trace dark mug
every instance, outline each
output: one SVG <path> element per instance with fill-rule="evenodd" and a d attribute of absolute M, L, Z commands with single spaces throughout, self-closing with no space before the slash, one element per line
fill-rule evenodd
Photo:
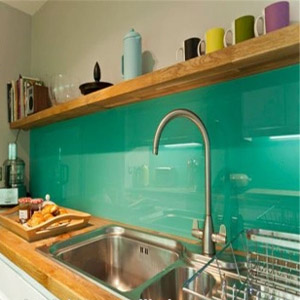
<path fill-rule="evenodd" d="M 183 47 L 180 47 L 176 52 L 176 60 L 179 60 L 179 55 L 180 51 L 182 53 L 182 57 L 181 60 L 188 60 L 195 57 L 199 56 L 200 50 L 199 48 L 201 44 L 200 43 L 200 38 L 192 37 L 194 38 L 190 38 L 184 41 Z"/>

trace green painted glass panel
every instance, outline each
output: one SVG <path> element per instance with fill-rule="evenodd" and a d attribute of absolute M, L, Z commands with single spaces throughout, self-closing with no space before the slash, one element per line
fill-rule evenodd
<path fill-rule="evenodd" d="M 162 136 L 158 156 L 152 155 L 151 148 L 155 130 L 163 116 L 175 108 L 187 108 L 198 114 L 205 124 L 211 140 L 212 160 L 212 207 L 215 230 L 224 222 L 231 237 L 242 228 L 265 228 L 299 233 L 299 64 L 281 69 L 147 101 L 85 116 L 32 130 L 30 137 L 30 189 L 33 196 L 44 196 L 47 192 L 58 204 L 89 212 L 95 215 L 174 234 L 189 237 L 193 218 L 198 219 L 202 225 L 205 212 L 204 201 L 204 157 L 202 139 L 195 125 L 187 119 L 177 119 L 168 124 Z"/>

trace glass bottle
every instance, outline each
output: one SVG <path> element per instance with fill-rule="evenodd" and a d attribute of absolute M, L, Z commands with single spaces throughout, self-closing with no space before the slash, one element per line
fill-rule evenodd
<path fill-rule="evenodd" d="M 19 198 L 19 220 L 21 224 L 23 224 L 27 222 L 30 218 L 31 202 L 31 198 Z"/>
<path fill-rule="evenodd" d="M 4 184 L 6 188 L 18 188 L 19 193 L 19 197 L 23 197 L 26 196 L 26 189 L 24 184 L 25 178 L 25 162 L 21 159 L 17 157 L 17 147 L 16 143 L 9 143 L 8 150 L 8 159 L 4 162 L 3 166 L 4 172 Z"/>

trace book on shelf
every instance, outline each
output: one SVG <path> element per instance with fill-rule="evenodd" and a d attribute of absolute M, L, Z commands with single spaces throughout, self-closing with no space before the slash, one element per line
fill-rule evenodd
<path fill-rule="evenodd" d="M 12 84 L 12 95 L 13 111 L 13 121 L 16 121 L 18 118 L 18 92 L 16 80 L 15 82 L 13 79 Z"/>
<path fill-rule="evenodd" d="M 27 90 L 30 86 L 37 85 L 43 86 L 43 82 L 39 78 L 35 78 L 26 76 L 19 75 L 19 79 L 15 81 L 13 80 L 7 84 L 7 99 L 8 121 L 13 122 L 19 119 L 21 119 L 27 116 L 26 112 Z"/>
<path fill-rule="evenodd" d="M 12 113 L 11 94 L 12 84 L 13 83 L 9 82 L 7 84 L 7 99 L 8 115 L 8 122 L 10 123 L 12 119 Z"/>
<path fill-rule="evenodd" d="M 23 89 L 21 85 L 24 84 L 20 81 L 22 81 L 22 78 L 20 76 L 16 83 L 17 87 L 17 119 L 19 119 L 23 117 L 24 113 L 23 98 L 22 100 L 23 94 Z"/>
<path fill-rule="evenodd" d="M 10 122 L 13 122 L 14 120 L 14 88 L 12 80 L 11 82 L 7 83 L 7 95 L 8 97 L 7 102 L 8 102 L 9 118 Z"/>
<path fill-rule="evenodd" d="M 23 99 L 24 110 L 24 114 L 23 117 L 25 117 L 27 116 L 26 109 L 26 103 L 28 98 L 27 95 L 27 91 L 29 87 L 36 85 L 43 86 L 43 82 L 40 79 L 36 78 L 22 76 L 23 95 L 21 99 Z"/>

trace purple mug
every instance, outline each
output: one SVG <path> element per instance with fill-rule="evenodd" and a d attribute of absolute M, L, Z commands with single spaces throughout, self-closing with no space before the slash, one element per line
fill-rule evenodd
<path fill-rule="evenodd" d="M 282 1 L 280 2 L 276 2 L 266 7 L 263 11 L 263 15 L 258 17 L 255 22 L 254 29 L 256 37 L 278 29 L 288 26 L 290 22 L 289 9 L 289 2 L 287 1 Z M 259 33 L 259 21 L 262 21 L 263 27 L 263 31 L 262 29 Z"/>

